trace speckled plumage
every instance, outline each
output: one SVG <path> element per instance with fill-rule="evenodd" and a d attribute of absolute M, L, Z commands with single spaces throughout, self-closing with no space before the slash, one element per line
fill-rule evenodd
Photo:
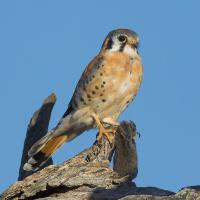
<path fill-rule="evenodd" d="M 120 115 L 134 98 L 137 93 L 141 83 L 143 70 L 141 60 L 137 50 L 138 42 L 138 37 L 136 33 L 127 29 L 118 29 L 109 33 L 105 40 L 99 53 L 89 64 L 83 73 L 78 83 L 73 96 L 69 104 L 68 109 L 63 116 L 56 127 L 49 132 L 46 136 L 33 145 L 29 152 L 29 156 L 30 158 L 24 168 L 26 170 L 33 170 L 44 163 L 52 154 L 58 148 L 65 142 L 73 139 L 86 130 L 96 127 L 98 128 L 100 133 L 99 140 L 104 133 L 109 138 L 109 134 L 110 130 L 108 130 L 104 127 L 104 123 L 111 124 L 117 124 L 117 120 Z"/>
<path fill-rule="evenodd" d="M 131 102 L 136 95 L 141 82 L 142 76 L 142 71 L 141 62 L 139 56 L 132 59 L 125 53 L 121 52 L 101 52 L 95 59 L 91 64 L 93 67 L 88 66 L 89 70 L 86 70 L 86 73 L 81 78 L 78 84 L 73 97 L 70 104 L 74 109 L 80 109 L 88 106 L 90 111 L 98 114 L 99 118 L 102 119 L 109 116 L 116 120 L 129 103 Z"/>

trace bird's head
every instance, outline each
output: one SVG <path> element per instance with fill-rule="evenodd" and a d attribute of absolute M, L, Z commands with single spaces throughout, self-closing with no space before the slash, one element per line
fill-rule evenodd
<path fill-rule="evenodd" d="M 107 36 L 103 43 L 101 50 L 105 51 L 107 50 L 112 51 L 125 52 L 129 54 L 136 52 L 137 54 L 137 50 L 139 42 L 139 38 L 136 32 L 133 31 L 128 29 L 118 29 L 111 31 Z"/>

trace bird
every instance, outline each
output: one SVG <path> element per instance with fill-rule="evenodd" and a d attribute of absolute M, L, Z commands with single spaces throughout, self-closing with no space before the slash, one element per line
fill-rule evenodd
<path fill-rule="evenodd" d="M 103 42 L 99 52 L 91 61 L 83 72 L 77 84 L 67 110 L 61 118 L 56 126 L 32 146 L 28 152 L 28 159 L 22 168 L 26 171 L 35 171 L 41 167 L 52 155 L 59 147 L 75 138 L 87 130 L 95 128 L 99 129 L 97 140 L 101 139 L 104 134 L 110 142 L 110 134 L 115 134 L 116 130 L 114 127 L 116 127 L 120 124 L 117 121 L 120 115 L 134 99 L 141 85 L 143 73 L 143 67 L 141 58 L 138 52 L 139 40 L 139 36 L 135 31 L 128 29 L 121 28 L 110 31 Z"/>

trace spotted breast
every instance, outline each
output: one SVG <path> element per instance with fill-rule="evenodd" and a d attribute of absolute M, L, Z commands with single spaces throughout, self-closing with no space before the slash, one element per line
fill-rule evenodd
<path fill-rule="evenodd" d="M 127 52 L 113 52 L 108 51 L 101 53 L 95 58 L 95 62 L 89 64 L 88 69 L 91 65 L 93 66 L 88 73 L 84 72 L 78 84 L 71 102 L 72 102 L 72 106 L 76 109 L 79 109 L 83 107 L 90 106 L 91 112 L 98 113 L 98 116 L 103 119 L 104 117 L 109 116 L 116 120 L 123 111 L 134 98 L 136 95 L 142 80 L 142 66 L 141 61 L 139 55 L 130 56 Z"/>

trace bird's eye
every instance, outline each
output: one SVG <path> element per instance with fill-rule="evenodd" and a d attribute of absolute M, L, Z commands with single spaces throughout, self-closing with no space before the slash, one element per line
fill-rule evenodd
<path fill-rule="evenodd" d="M 120 35 L 118 38 L 119 41 L 124 43 L 125 41 L 126 43 L 127 39 L 124 35 Z"/>

